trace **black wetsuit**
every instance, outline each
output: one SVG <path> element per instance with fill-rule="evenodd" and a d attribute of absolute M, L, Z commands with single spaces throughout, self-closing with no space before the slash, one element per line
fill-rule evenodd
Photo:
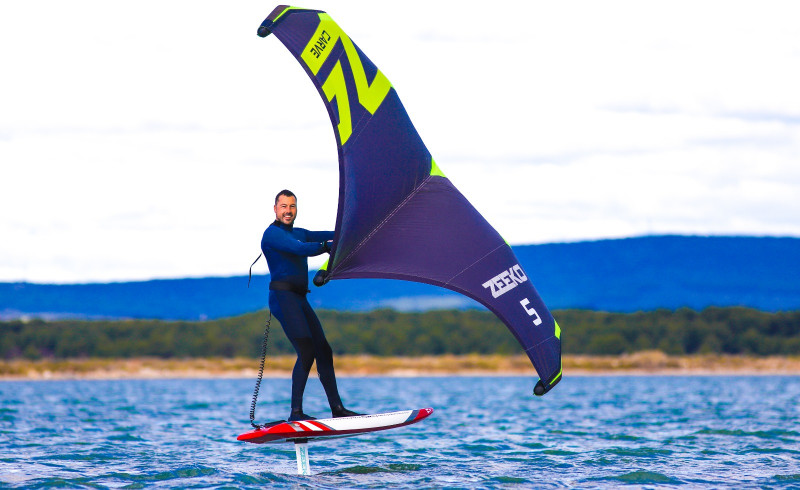
<path fill-rule="evenodd" d="M 306 298 L 308 287 L 308 268 L 307 257 L 320 255 L 326 251 L 325 242 L 333 239 L 334 233 L 329 231 L 314 232 L 291 226 L 276 221 L 265 230 L 261 244 L 262 251 L 268 263 L 271 279 L 269 298 L 269 308 L 278 320 L 297 353 L 297 360 L 292 373 L 292 396 L 291 401 L 292 413 L 302 413 L 303 394 L 312 364 L 316 360 L 318 373 L 332 410 L 343 408 L 336 382 L 331 348 L 326 339 L 321 324 Z"/>

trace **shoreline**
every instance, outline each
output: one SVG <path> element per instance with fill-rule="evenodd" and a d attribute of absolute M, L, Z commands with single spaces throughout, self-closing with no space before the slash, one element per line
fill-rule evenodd
<path fill-rule="evenodd" d="M 0 380 L 121 379 L 216 378 L 255 378 L 258 373 L 259 358 L 199 358 L 177 359 L 144 358 L 122 359 L 93 359 L 36 360 L 0 360 Z M 658 351 L 648 351 L 616 356 L 564 355 L 563 360 L 564 376 L 660 375 L 800 375 L 800 357 L 776 356 L 764 357 L 721 355 L 669 356 Z M 420 377 L 453 376 L 537 376 L 527 357 L 523 355 L 508 356 L 471 354 L 411 357 L 383 357 L 363 355 L 348 355 L 334 356 L 338 377 Z M 267 358 L 264 374 L 264 378 L 289 378 L 295 360 L 295 356 L 276 356 Z"/>

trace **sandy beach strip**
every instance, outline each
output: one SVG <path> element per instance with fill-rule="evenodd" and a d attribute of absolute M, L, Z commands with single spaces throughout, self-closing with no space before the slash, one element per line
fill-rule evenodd
<path fill-rule="evenodd" d="M 209 378 L 256 378 L 260 360 L 249 358 L 199 358 L 177 359 L 145 358 L 123 359 L 93 359 L 36 360 L 0 360 L 0 380 L 97 379 Z M 611 357 L 572 355 L 563 357 L 564 375 L 800 375 L 800 357 L 761 357 L 722 355 L 669 356 L 657 351 L 650 351 Z M 482 355 L 472 354 L 411 357 L 382 357 L 363 355 L 343 355 L 334 357 L 338 376 L 372 376 L 418 377 L 423 376 L 537 376 L 526 356 Z M 265 377 L 289 377 L 295 360 L 294 356 L 267 357 L 264 372 Z"/>

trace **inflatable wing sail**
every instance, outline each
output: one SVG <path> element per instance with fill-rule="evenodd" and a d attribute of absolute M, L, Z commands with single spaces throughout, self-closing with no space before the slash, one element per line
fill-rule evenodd
<path fill-rule="evenodd" d="M 546 393 L 562 378 L 560 328 L 538 294 L 510 247 L 454 186 L 438 167 L 411 122 L 394 88 L 384 75 L 325 12 L 279 5 L 257 30 L 261 38 L 273 33 L 293 54 L 316 86 L 327 108 L 338 142 L 340 183 L 334 245 L 328 262 L 314 281 L 318 286 L 332 279 L 367 278 L 390 278 L 427 283 L 459 292 L 483 304 L 504 322 L 524 348 L 540 378 L 533 392 L 538 395 Z"/>

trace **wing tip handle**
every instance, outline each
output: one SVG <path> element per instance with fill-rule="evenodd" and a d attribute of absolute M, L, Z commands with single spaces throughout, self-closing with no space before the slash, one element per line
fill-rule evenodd
<path fill-rule="evenodd" d="M 262 38 L 267 37 L 272 31 L 272 27 L 277 20 L 287 11 L 293 9 L 293 8 L 287 5 L 278 5 L 268 16 L 260 25 L 257 31 L 257 35 Z"/>
<path fill-rule="evenodd" d="M 548 392 L 560 382 L 562 377 L 560 372 L 555 379 L 545 384 L 540 378 L 534 387 L 533 394 L 540 397 Z"/>

